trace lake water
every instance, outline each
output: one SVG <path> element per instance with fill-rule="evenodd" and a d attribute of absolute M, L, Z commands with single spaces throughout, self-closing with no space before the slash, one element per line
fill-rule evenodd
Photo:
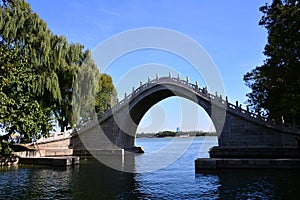
<path fill-rule="evenodd" d="M 138 173 L 128 173 L 112 169 L 102 164 L 97 159 L 82 159 L 80 165 L 71 167 L 28 166 L 6 167 L 0 168 L 0 199 L 300 199 L 300 170 L 226 170 L 208 171 L 201 173 L 195 174 L 194 169 L 194 160 L 200 156 L 207 156 L 207 153 L 204 152 L 208 145 L 203 149 L 204 137 L 197 137 L 193 140 L 186 138 L 177 138 L 176 140 L 169 138 L 153 138 L 149 139 L 141 138 L 137 139 L 137 145 L 144 146 L 146 153 L 131 158 Z M 213 145 L 216 143 L 216 138 L 211 137 L 206 140 L 206 144 Z M 163 166 L 176 157 L 181 154 L 179 158 L 174 160 L 167 166 Z M 151 167 L 146 167 L 142 165 L 151 165 Z M 162 168 L 157 170 L 154 168 Z"/>

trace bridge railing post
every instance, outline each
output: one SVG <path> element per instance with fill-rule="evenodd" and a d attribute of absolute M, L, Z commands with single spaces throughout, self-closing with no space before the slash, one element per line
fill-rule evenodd
<path fill-rule="evenodd" d="M 203 89 L 202 90 L 204 95 L 207 96 L 208 96 L 208 92 L 207 87 L 203 87 Z"/>
<path fill-rule="evenodd" d="M 262 119 L 261 114 L 261 112 L 259 112 L 257 113 L 257 117 L 260 121 Z"/>

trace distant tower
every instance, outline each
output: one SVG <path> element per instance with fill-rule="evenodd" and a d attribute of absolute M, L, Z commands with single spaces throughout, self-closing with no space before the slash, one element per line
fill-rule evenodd
<path fill-rule="evenodd" d="M 176 130 L 177 133 L 180 132 L 180 127 L 177 127 Z"/>

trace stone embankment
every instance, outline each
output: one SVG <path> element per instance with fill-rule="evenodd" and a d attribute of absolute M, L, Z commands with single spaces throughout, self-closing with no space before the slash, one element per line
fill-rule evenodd
<path fill-rule="evenodd" d="M 225 169 L 299 169 L 300 167 L 300 159 L 286 158 L 277 159 L 273 158 L 261 158 L 263 159 L 255 158 L 198 158 L 195 162 L 195 169 L 196 173 L 199 172 L 206 170 Z"/>
<path fill-rule="evenodd" d="M 0 166 L 4 166 L 17 165 L 19 161 L 19 158 L 17 156 L 11 155 L 6 155 L 4 156 L 0 156 Z"/>
<path fill-rule="evenodd" d="M 56 134 L 52 137 L 48 138 L 43 138 L 34 143 L 23 145 L 17 145 L 18 147 L 22 146 L 22 151 L 14 152 L 14 156 L 18 158 L 19 164 L 47 165 L 62 166 L 69 166 L 79 164 L 80 160 L 79 156 L 73 156 L 73 149 L 69 149 L 70 139 L 71 135 L 67 133 L 59 133 L 61 134 Z"/>
<path fill-rule="evenodd" d="M 201 172 L 206 170 L 225 169 L 275 169 L 300 169 L 300 150 L 297 148 L 241 148 L 219 147 L 212 147 L 209 152 L 210 154 L 210 158 L 199 158 L 195 160 L 195 172 Z"/>

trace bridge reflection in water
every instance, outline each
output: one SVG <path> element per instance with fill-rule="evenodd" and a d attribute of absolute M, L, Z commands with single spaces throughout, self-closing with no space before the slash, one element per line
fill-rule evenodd
<path fill-rule="evenodd" d="M 35 166 L 21 165 L 16 168 L 0 169 L 0 196 L 4 199 L 81 199 L 203 199 L 299 199 L 300 174 L 299 170 L 272 170 L 268 169 L 256 170 L 223 170 L 205 171 L 202 173 L 195 174 L 193 162 L 198 155 L 203 138 L 198 136 L 194 142 L 183 155 L 171 165 L 159 170 L 149 173 L 127 173 L 110 168 L 95 159 L 82 159 L 80 165 L 72 167 Z M 145 146 L 148 151 L 152 151 L 158 142 L 165 147 L 172 138 L 153 138 L 142 141 L 139 137 L 137 140 L 138 144 Z M 136 164 L 139 164 L 138 158 L 145 155 L 137 155 Z M 181 138 L 183 144 L 187 138 Z"/>

